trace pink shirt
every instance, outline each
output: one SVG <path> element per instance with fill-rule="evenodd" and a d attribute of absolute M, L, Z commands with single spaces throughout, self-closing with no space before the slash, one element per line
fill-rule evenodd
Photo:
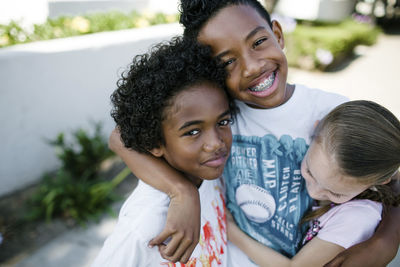
<path fill-rule="evenodd" d="M 351 246 L 369 239 L 373 234 L 381 219 L 382 205 L 381 203 L 363 199 L 355 199 L 333 207 L 326 213 L 317 219 L 313 221 L 307 234 L 307 239 L 310 239 L 310 236 L 316 234 L 319 238 L 328 242 L 334 243 L 346 249 Z"/>

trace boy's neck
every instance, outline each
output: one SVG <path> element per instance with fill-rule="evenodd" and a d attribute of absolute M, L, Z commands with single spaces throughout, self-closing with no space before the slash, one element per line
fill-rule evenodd
<path fill-rule="evenodd" d="M 189 175 L 185 175 L 186 178 L 190 181 L 198 188 L 200 187 L 203 181 L 203 179 L 201 179 L 201 178 Z"/>

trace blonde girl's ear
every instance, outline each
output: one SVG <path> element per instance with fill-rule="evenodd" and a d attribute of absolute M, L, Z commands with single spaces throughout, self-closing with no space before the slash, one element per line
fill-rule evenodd
<path fill-rule="evenodd" d="M 161 147 L 157 148 L 154 148 L 148 151 L 154 156 L 157 157 L 162 157 L 164 153 L 163 150 L 163 148 Z"/>
<path fill-rule="evenodd" d="M 314 122 L 313 129 L 314 131 L 317 127 L 320 121 L 321 120 L 317 120 Z"/>
<path fill-rule="evenodd" d="M 284 41 L 284 37 L 283 33 L 282 28 L 279 22 L 275 20 L 273 20 L 272 23 L 272 31 L 274 34 L 282 50 L 283 49 L 284 49 L 285 44 Z"/>
<path fill-rule="evenodd" d="M 396 170 L 391 177 L 387 178 L 386 180 L 381 183 L 381 185 L 387 184 L 393 180 L 398 180 L 400 175 L 399 174 L 399 170 Z"/>

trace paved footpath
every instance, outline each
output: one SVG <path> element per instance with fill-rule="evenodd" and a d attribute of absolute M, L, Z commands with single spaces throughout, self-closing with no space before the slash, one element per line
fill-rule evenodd
<path fill-rule="evenodd" d="M 319 88 L 345 95 L 352 99 L 367 99 L 375 101 L 385 106 L 391 110 L 400 118 L 400 51 L 400 34 L 395 35 L 382 35 L 377 44 L 372 47 L 364 47 L 358 50 L 359 56 L 344 69 L 333 73 L 314 73 L 291 69 L 288 81 L 293 81 L 313 87 Z M 74 229 L 60 236 L 46 245 L 27 255 L 23 255 L 18 259 L 3 266 L 34 267 L 70 267 L 89 266 L 101 247 L 104 240 L 111 233 L 115 223 L 115 218 L 105 217 L 97 224 L 89 224 L 87 228 L 80 228 Z M 400 252 L 388 267 L 400 267 Z"/>

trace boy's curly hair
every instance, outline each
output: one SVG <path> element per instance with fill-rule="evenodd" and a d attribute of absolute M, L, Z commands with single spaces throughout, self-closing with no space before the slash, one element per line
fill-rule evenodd
<path fill-rule="evenodd" d="M 181 0 L 179 5 L 180 17 L 180 22 L 184 27 L 184 36 L 196 39 L 202 27 L 222 9 L 229 6 L 234 5 L 245 5 L 253 7 L 268 23 L 272 27 L 270 15 L 266 9 L 262 5 L 259 1 L 255 0 Z M 225 22 L 229 24 L 229 21 Z"/>
<path fill-rule="evenodd" d="M 181 91 L 198 84 L 208 82 L 226 90 L 225 85 L 226 74 L 224 68 L 217 60 L 213 58 L 209 47 L 203 46 L 191 40 L 184 38 L 175 37 L 171 41 L 157 44 L 146 54 L 135 56 L 129 70 L 123 73 L 117 83 L 117 88 L 110 97 L 113 107 L 111 114 L 120 130 L 122 141 L 127 148 L 131 148 L 139 152 L 146 153 L 164 143 L 162 124 L 165 108 L 171 105 L 171 99 Z M 234 111 L 234 102 L 228 95 L 231 110 Z"/>

